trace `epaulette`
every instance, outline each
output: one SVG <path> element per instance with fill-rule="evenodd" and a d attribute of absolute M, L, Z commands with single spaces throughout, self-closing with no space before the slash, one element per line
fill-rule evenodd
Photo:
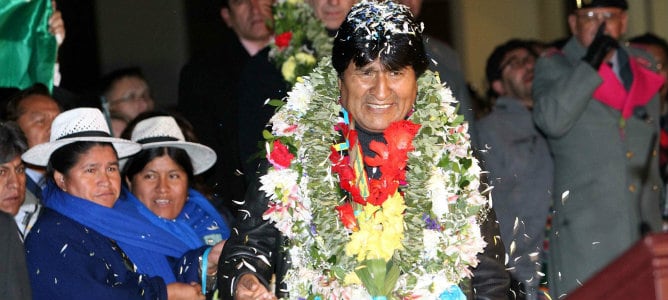
<path fill-rule="evenodd" d="M 556 47 L 550 47 L 546 49 L 541 53 L 541 57 L 551 57 L 557 55 L 562 55 L 564 54 L 562 50 Z"/>

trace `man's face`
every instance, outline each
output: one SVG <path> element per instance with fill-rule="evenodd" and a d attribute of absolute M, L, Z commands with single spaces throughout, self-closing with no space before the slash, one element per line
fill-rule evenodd
<path fill-rule="evenodd" d="M 15 158 L 8 162 L 0 165 L 0 210 L 13 216 L 17 214 L 21 205 L 22 205 L 25 199 L 25 186 L 26 182 L 25 173 L 25 168 L 20 156 L 16 156 Z"/>
<path fill-rule="evenodd" d="M 589 47 L 593 40 L 600 25 L 604 22 L 606 23 L 604 33 L 617 40 L 626 32 L 628 16 L 626 12 L 620 8 L 610 7 L 602 7 L 598 8 L 581 9 L 570 15 L 568 20 L 571 32 L 584 47 Z"/>
<path fill-rule="evenodd" d="M 535 61 L 534 55 L 524 48 L 518 48 L 506 53 L 500 65 L 501 78 L 493 83 L 493 87 L 498 94 L 523 100 L 527 99 L 531 99 L 531 89 L 534 76 L 533 72 Z"/>
<path fill-rule="evenodd" d="M 252 41 L 264 41 L 269 39 L 272 33 L 266 23 L 272 19 L 272 15 L 271 6 L 274 0 L 229 0 L 229 7 L 225 7 L 221 9 L 221 15 L 227 26 L 231 28 L 240 39 Z"/>
<path fill-rule="evenodd" d="M 345 19 L 345 17 L 357 0 L 308 0 L 308 2 L 313 8 L 317 17 L 324 23 L 327 29 L 334 30 L 338 29 Z"/>
<path fill-rule="evenodd" d="M 110 90 L 107 94 L 107 100 L 109 101 L 110 111 L 118 114 L 129 120 L 133 119 L 140 113 L 154 109 L 154 101 L 150 94 L 150 90 L 146 81 L 138 77 L 128 76 L 120 79 L 115 82 Z"/>
<path fill-rule="evenodd" d="M 29 149 L 30 148 L 38 144 L 44 143 L 49 141 L 50 135 L 51 125 L 54 119 L 60 112 L 60 110 L 57 103 L 50 97 L 43 95 L 34 94 L 20 101 L 18 109 L 20 114 L 17 120 L 17 123 L 27 139 Z"/>
<path fill-rule="evenodd" d="M 371 132 L 381 132 L 393 122 L 404 119 L 413 107 L 417 93 L 417 77 L 411 65 L 399 70 L 388 70 L 381 64 L 380 59 L 376 60 L 362 67 L 358 67 L 351 61 L 339 81 L 342 105 L 350 113 L 355 127 L 364 129 Z"/>

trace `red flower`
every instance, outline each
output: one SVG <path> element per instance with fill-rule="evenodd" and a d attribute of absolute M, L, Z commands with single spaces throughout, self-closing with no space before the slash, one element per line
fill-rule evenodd
<path fill-rule="evenodd" d="M 412 141 L 417 133 L 421 125 L 412 122 L 407 120 L 400 121 L 394 122 L 384 131 L 384 136 L 391 150 L 397 149 L 401 150 L 412 151 L 413 149 Z"/>
<path fill-rule="evenodd" d="M 273 150 L 267 154 L 267 158 L 269 161 L 275 168 L 280 170 L 289 167 L 294 156 L 294 155 L 290 153 L 287 147 L 280 142 L 280 140 L 274 140 L 273 145 Z"/>
<path fill-rule="evenodd" d="M 289 46 L 292 36 L 292 32 L 288 31 L 275 36 L 275 42 L 276 46 L 280 49 L 283 49 Z"/>
<path fill-rule="evenodd" d="M 336 207 L 340 219 L 343 224 L 346 228 L 354 231 L 358 231 L 359 229 L 354 213 L 351 203 L 347 202 L 344 204 Z"/>

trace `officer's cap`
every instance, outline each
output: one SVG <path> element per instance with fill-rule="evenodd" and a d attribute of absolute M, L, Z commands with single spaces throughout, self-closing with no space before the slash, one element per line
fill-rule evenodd
<path fill-rule="evenodd" d="M 574 4 L 575 9 L 581 9 L 601 7 L 614 7 L 626 10 L 628 9 L 628 5 L 626 0 L 574 0 L 575 6 Z"/>

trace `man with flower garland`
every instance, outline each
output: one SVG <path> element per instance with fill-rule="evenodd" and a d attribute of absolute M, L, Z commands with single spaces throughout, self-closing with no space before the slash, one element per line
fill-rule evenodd
<path fill-rule="evenodd" d="M 567 16 L 572 36 L 561 49 L 542 56 L 536 63 L 532 91 L 534 102 L 533 116 L 536 124 L 547 136 L 555 167 L 553 202 L 554 214 L 550 236 L 548 271 L 548 286 L 554 299 L 559 298 L 575 289 L 629 248 L 648 232 L 661 230 L 660 198 L 662 189 L 658 166 L 659 116 L 659 90 L 664 81 L 652 68 L 651 57 L 646 53 L 622 46 L 618 40 L 625 33 L 629 16 L 627 12 L 628 5 L 626 0 L 573 1 L 575 9 Z"/>
<path fill-rule="evenodd" d="M 359 299 L 371 296 L 375 299 L 416 296 L 413 292 L 393 289 L 410 285 L 434 297 L 445 299 L 462 299 L 463 293 L 457 286 L 461 279 L 473 275 L 472 283 L 464 286 L 464 292 L 478 299 L 506 299 L 509 281 L 503 265 L 503 246 L 496 243 L 492 216 L 479 228 L 474 217 L 479 210 L 469 211 L 463 227 L 445 227 L 440 218 L 459 213 L 450 203 L 483 205 L 486 201 L 477 192 L 477 179 L 471 178 L 459 181 L 452 188 L 466 187 L 473 199 L 459 199 L 446 191 L 444 173 L 434 181 L 416 178 L 422 166 L 443 170 L 440 166 L 419 163 L 434 153 L 419 157 L 415 150 L 443 141 L 445 150 L 437 151 L 441 162 L 455 164 L 478 177 L 480 169 L 472 158 L 465 124 L 458 124 L 446 130 L 446 122 L 457 119 L 453 108 L 443 99 L 452 96 L 438 81 L 421 85 L 427 90 L 418 91 L 418 78 L 427 70 L 428 60 L 423 46 L 421 29 L 405 6 L 389 2 L 376 3 L 363 1 L 355 5 L 340 28 L 334 42 L 332 68 L 326 58 L 308 80 L 327 82 L 312 92 L 303 84 L 296 84 L 292 97 L 311 95 L 312 108 L 304 112 L 303 118 L 280 117 L 303 107 L 309 99 L 290 101 L 272 118 L 276 136 L 286 133 L 285 139 L 274 139 L 268 150 L 265 175 L 250 187 L 238 222 L 221 255 L 219 284 L 224 299 L 249 299 L 298 298 L 304 293 L 323 298 Z M 415 259 L 439 260 L 438 255 L 448 255 L 440 251 L 441 237 L 462 241 L 461 246 L 445 251 L 465 260 L 473 259 L 470 265 L 447 260 L 444 264 L 424 266 L 433 270 L 415 270 L 410 272 L 463 273 L 434 282 L 432 277 L 421 277 L 416 281 L 399 270 L 397 264 Z M 291 272 L 296 268 L 302 268 L 304 258 L 325 259 L 326 269 L 317 268 L 302 275 Z M 332 249 L 312 244 L 333 243 L 330 247 L 340 249 L 335 256 L 315 258 Z M 418 98 L 424 101 L 444 100 L 429 105 L 416 102 L 419 93 L 431 89 L 433 96 Z M 287 286 L 285 281 L 305 283 L 314 287 L 311 291 L 299 290 L 294 286 Z M 412 188 L 421 183 L 433 193 L 415 196 L 424 189 Z M 287 209 L 293 211 L 296 223 L 283 218 Z M 475 255 L 484 248 L 480 230 L 488 244 L 486 255 Z M 430 117 L 434 111 L 445 111 L 449 118 Z M 285 186 L 281 180 L 301 181 L 304 185 Z M 366 268 L 344 271 L 342 267 L 363 264 Z M 401 251 L 411 251 L 422 248 L 425 252 L 414 256 Z M 340 110 L 346 123 L 329 123 L 337 120 Z M 414 114 L 419 124 L 405 119 Z M 402 271 L 420 264 L 401 265 Z M 342 254 L 340 239 L 344 240 L 346 251 Z M 365 286 L 363 292 L 347 286 Z M 274 282 L 276 297 L 268 288 Z M 346 141 L 336 145 L 337 137 L 343 137 Z M 296 123 L 282 127 L 283 120 Z M 451 138 L 460 142 L 444 141 L 439 138 Z M 410 235 L 415 230 L 425 233 L 421 234 Z M 291 243 L 290 256 L 285 249 Z M 451 161 L 447 157 L 465 158 Z M 312 221 L 308 221 L 308 213 L 313 215 Z"/>

